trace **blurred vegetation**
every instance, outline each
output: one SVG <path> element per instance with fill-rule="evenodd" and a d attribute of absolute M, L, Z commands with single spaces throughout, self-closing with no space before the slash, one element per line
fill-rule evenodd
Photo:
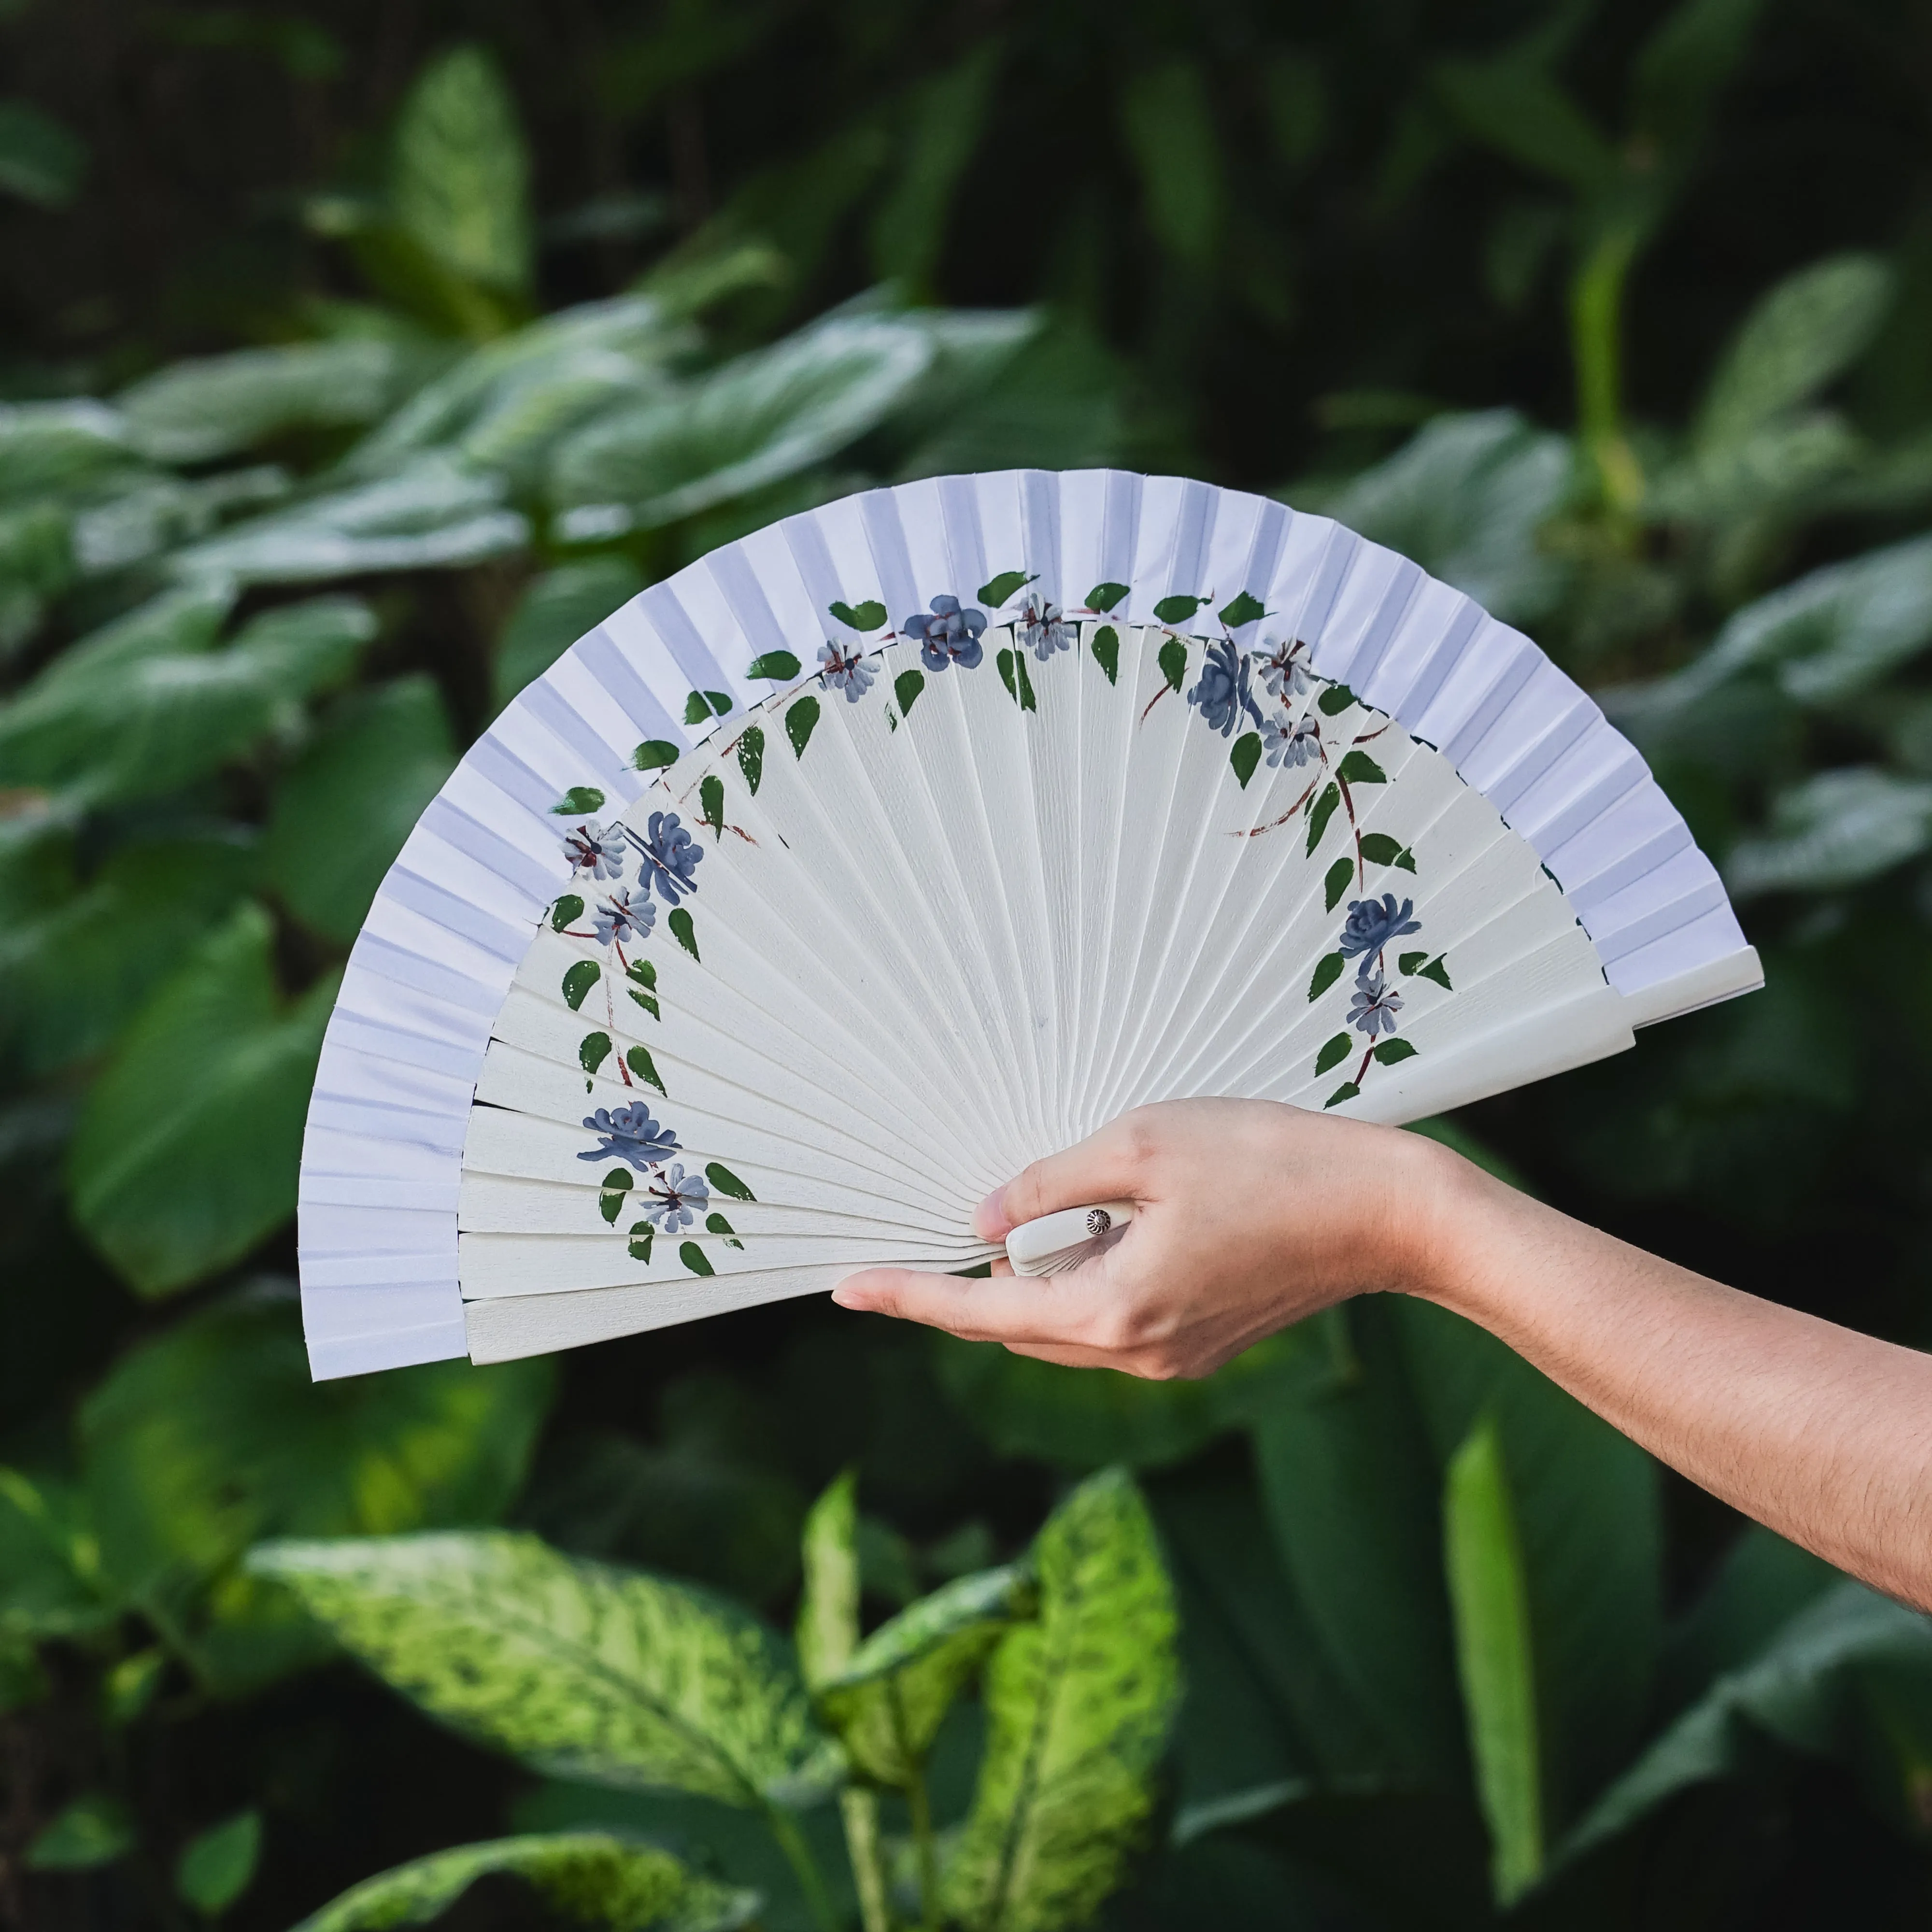
<path fill-rule="evenodd" d="M 0 9 L 0 1922 L 41 1928 L 578 1924 L 1189 1927 L 1761 1927 L 1897 1922 L 1932 1904 L 1932 1628 L 1691 1491 L 1479 1334 L 1428 1308 L 1366 1303 L 1276 1339 L 1202 1385 L 1072 1373 L 808 1305 L 758 1311 L 543 1363 L 308 1384 L 292 1288 L 295 1179 L 308 1082 L 341 962 L 390 856 L 466 743 L 568 643 L 644 585 L 742 530 L 871 482 L 958 468 L 1122 462 L 1270 490 L 1403 550 L 1535 634 L 1639 741 L 1725 873 L 1769 974 L 1764 994 L 1646 1036 L 1634 1053 L 1430 1128 L 1569 1209 L 1725 1279 L 1911 1343 L 1932 1343 L 1932 22 L 1896 0 L 1458 0 L 1442 5 L 896 7 L 878 0 L 57 8 Z M 561 1641 L 584 1622 L 643 1634 L 628 1648 Z"/>

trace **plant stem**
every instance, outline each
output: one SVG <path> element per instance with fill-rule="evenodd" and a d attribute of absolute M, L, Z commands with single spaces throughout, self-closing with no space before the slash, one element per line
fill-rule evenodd
<path fill-rule="evenodd" d="M 1608 507 L 1619 518 L 1628 518 L 1640 502 L 1645 486 L 1641 470 L 1624 434 L 1621 394 L 1621 322 L 1623 292 L 1628 273 L 1642 237 L 1642 225 L 1628 218 L 1606 222 L 1584 256 L 1570 284 L 1570 317 L 1577 384 L 1580 428 Z"/>
<path fill-rule="evenodd" d="M 875 1792 L 850 1788 L 840 1794 L 840 1803 L 850 1861 L 860 1906 L 863 1932 L 892 1932 L 892 1920 L 878 1827 L 878 1802 Z"/>
<path fill-rule="evenodd" d="M 938 1932 L 937 1856 L 929 1802 L 922 1765 L 916 1772 L 906 1793 L 916 1856 L 922 1924 L 926 1932 Z"/>
<path fill-rule="evenodd" d="M 813 1856 L 794 1818 L 776 1805 L 766 1805 L 765 1813 L 768 1826 L 796 1875 L 812 1918 L 821 1932 L 842 1932 L 841 1922 Z"/>

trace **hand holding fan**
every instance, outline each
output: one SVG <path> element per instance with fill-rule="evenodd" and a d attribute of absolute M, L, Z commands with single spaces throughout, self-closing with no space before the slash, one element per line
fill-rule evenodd
<path fill-rule="evenodd" d="M 992 1253 L 970 1231 L 973 1208 L 1018 1168 L 1147 1100 L 1204 1094 L 1266 1098 L 1400 1124 L 1618 1051 L 1641 1025 L 1760 983 L 1715 873 L 1632 748 L 1535 646 L 1411 564 L 1317 517 L 1201 484 L 1102 472 L 950 477 L 867 493 L 759 532 L 644 592 L 580 642 L 479 740 L 404 847 L 358 940 L 323 1051 L 304 1154 L 301 1239 L 305 1322 L 318 1376 L 461 1354 L 495 1360 L 827 1288 L 861 1265 L 968 1268 Z M 1006 1251 L 1022 1273 L 1069 1264 L 1132 1212 L 1106 1202 L 1015 1230 Z"/>

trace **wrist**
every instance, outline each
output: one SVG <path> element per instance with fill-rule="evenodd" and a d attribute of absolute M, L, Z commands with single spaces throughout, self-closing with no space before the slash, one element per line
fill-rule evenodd
<path fill-rule="evenodd" d="M 1495 1217 L 1498 1195 L 1510 1196 L 1512 1191 L 1460 1154 L 1426 1136 L 1402 1131 L 1397 1137 L 1407 1145 L 1400 1167 L 1401 1207 L 1397 1216 L 1392 1289 L 1453 1308 L 1466 1300 L 1471 1282 L 1472 1258 L 1482 1251 L 1484 1226 Z"/>

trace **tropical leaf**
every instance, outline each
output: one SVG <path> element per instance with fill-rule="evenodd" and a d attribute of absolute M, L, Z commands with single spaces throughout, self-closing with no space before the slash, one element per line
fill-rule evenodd
<path fill-rule="evenodd" d="M 353 941 L 382 878 L 424 809 L 441 788 L 456 763 L 446 714 L 433 680 L 419 674 L 350 694 L 316 734 L 278 787 L 262 848 L 262 873 L 292 912 L 311 928 L 346 946 Z"/>
<path fill-rule="evenodd" d="M 121 1612 L 101 1584 L 96 1545 L 70 1486 L 48 1480 L 33 1480 L 19 1471 L 0 1466 L 0 1642 L 14 1644 L 50 1637 L 74 1637 L 111 1625 Z"/>
<path fill-rule="evenodd" d="M 0 497 L 10 498 L 65 489 L 89 482 L 131 460 L 129 424 L 118 410 L 91 398 L 0 404 Z"/>
<path fill-rule="evenodd" d="M 139 1839 L 136 1822 L 122 1800 L 104 1794 L 89 1792 L 70 1802 L 27 1846 L 21 1862 L 29 1870 L 79 1871 L 97 1869 L 118 1860 L 135 1848 Z"/>
<path fill-rule="evenodd" d="M 339 976 L 326 974 L 295 1002 L 283 1002 L 274 979 L 272 925 L 260 908 L 247 904 L 212 934 L 132 1021 L 84 1105 L 68 1156 L 68 1182 L 74 1219 L 140 1294 L 152 1297 L 172 1293 L 240 1257 L 292 1214 L 307 1097 Z"/>
<path fill-rule="evenodd" d="M 295 1932 L 381 1932 L 430 1923 L 457 1903 L 472 1885 L 486 1875 L 508 1873 L 525 1881 L 548 1906 L 574 1923 L 610 1928 L 612 1932 L 732 1932 L 757 1918 L 760 1903 L 758 1894 L 696 1876 L 668 1852 L 608 1832 L 577 1832 L 511 1838 L 440 1851 L 364 1881 L 302 1921 Z"/>
<path fill-rule="evenodd" d="M 152 796 L 178 789 L 236 757 L 277 724 L 293 722 L 296 702 L 345 680 L 376 628 L 373 612 L 358 599 L 326 598 L 269 610 L 254 620 L 225 650 L 208 650 L 205 616 L 212 602 L 185 600 L 170 610 L 172 622 L 134 627 L 59 660 L 0 712 L 0 782 L 46 787 L 92 806 Z"/>
<path fill-rule="evenodd" d="M 807 1516 L 801 1538 L 804 1580 L 795 1632 L 796 1646 L 806 1684 L 813 1688 L 844 1669 L 860 1640 L 860 1576 L 857 1546 L 856 1473 L 849 1470 L 843 1473 L 821 1494 Z"/>
<path fill-rule="evenodd" d="M 1864 766 L 1819 772 L 1774 798 L 1768 834 L 1741 838 L 1734 844 L 1724 867 L 1725 880 L 1734 900 L 1778 891 L 1822 891 L 1849 886 L 1881 875 L 1932 847 L 1932 783 L 1900 778 L 1874 767 Z"/>
<path fill-rule="evenodd" d="M 286 1584 L 346 1646 L 397 1688 L 450 1726 L 548 1772 L 625 1786 L 679 1789 L 744 1807 L 810 1802 L 840 1779 L 837 1748 L 814 1724 L 804 1691 L 780 1645 L 762 1625 L 719 1598 L 642 1573 L 569 1558 L 524 1534 L 478 1532 L 323 1543 L 273 1543 L 250 1557 L 251 1572 Z"/>
<path fill-rule="evenodd" d="M 86 145 L 62 123 L 38 107 L 18 100 L 0 101 L 0 187 L 44 209 L 63 207 L 74 198 L 84 176 L 89 158 Z"/>
<path fill-rule="evenodd" d="M 397 220 L 406 233 L 447 268 L 468 280 L 507 292 L 521 290 L 530 279 L 531 246 L 528 196 L 529 158 L 513 100 L 493 60 L 480 46 L 465 45 L 451 49 L 422 70 L 404 105 L 395 131 L 389 191 Z"/>
<path fill-rule="evenodd" d="M 1010 1625 L 1031 1609 L 1032 1577 L 1025 1566 L 1015 1565 L 957 1578 L 892 1618 L 864 1640 L 838 1672 L 814 1684 L 814 1703 L 822 1718 L 836 1731 L 860 1772 L 880 1784 L 902 1790 L 915 1783 L 948 1710 Z"/>
<path fill-rule="evenodd" d="M 246 1892 L 256 1874 L 262 1846 L 262 1822 L 260 1812 L 250 1808 L 196 1835 L 183 1849 L 175 1868 L 175 1888 L 177 1897 L 206 1918 L 218 1918 Z"/>
<path fill-rule="evenodd" d="M 239 1570 L 250 1545 L 268 1535 L 357 1536 L 494 1520 L 520 1490 L 554 1380 L 551 1364 L 536 1360 L 476 1370 L 466 1363 L 438 1363 L 365 1378 L 316 1383 L 311 1379 L 293 1293 L 256 1294 L 204 1309 L 122 1357 L 80 1411 L 83 1486 L 104 1579 L 166 1636 L 206 1684 L 226 1696 L 248 1690 L 325 1652 L 318 1630 L 285 1595 Z"/>
<path fill-rule="evenodd" d="M 1145 1506 L 1129 1478 L 1108 1472 L 1085 1481 L 1049 1518 L 1031 1552 L 1040 1588 L 1038 1621 L 1013 1624 L 995 1649 L 984 1683 L 988 1736 L 970 1810 L 946 1863 L 943 1887 L 949 1911 L 975 1932 L 1041 1932 L 1084 1920 L 1117 1885 L 1153 1804 L 1152 1778 L 1179 1695 L 1174 1600 Z"/>
<path fill-rule="evenodd" d="M 574 434 L 558 447 L 550 475 L 550 500 L 567 513 L 561 524 L 566 535 L 663 524 L 777 482 L 828 457 L 875 425 L 926 373 L 934 352 L 922 333 L 882 317 L 834 317 L 764 350 L 754 351 L 663 397 Z M 623 523 L 614 525 L 603 510 L 593 517 L 584 506 L 622 506 Z"/>
<path fill-rule="evenodd" d="M 1131 76 L 1120 98 L 1121 131 L 1140 176 L 1144 218 L 1156 242 L 1173 258 L 1198 271 L 1211 263 L 1220 242 L 1227 200 L 1220 127 L 1208 78 L 1196 60 L 1176 58 Z"/>

